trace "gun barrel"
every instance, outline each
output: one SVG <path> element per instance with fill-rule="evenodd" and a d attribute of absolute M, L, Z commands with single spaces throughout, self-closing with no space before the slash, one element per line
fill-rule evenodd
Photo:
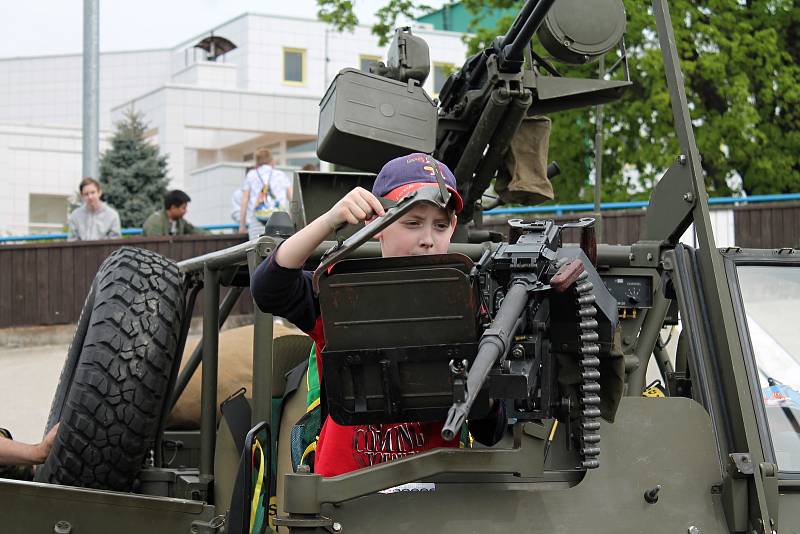
<path fill-rule="evenodd" d="M 479 392 L 483 386 L 494 363 L 508 351 L 520 317 L 528 301 L 528 293 L 532 284 L 523 278 L 514 282 L 505 296 L 496 316 L 481 338 L 477 355 L 468 373 L 467 380 L 467 396 L 463 402 L 455 402 L 449 411 L 447 419 L 441 431 L 442 438 L 450 442 L 455 437 L 464 423 Z"/>
<path fill-rule="evenodd" d="M 504 39 L 504 45 L 502 51 L 502 57 L 514 60 L 520 60 L 522 57 L 522 52 L 524 48 L 530 41 L 535 33 L 541 25 L 547 13 L 556 0 L 539 0 L 533 8 L 530 15 L 510 42 L 506 44 Z"/>
<path fill-rule="evenodd" d="M 539 1 L 540 0 L 527 0 L 523 7 L 517 15 L 509 30 L 503 38 L 501 42 L 501 48 L 513 41 L 519 33 L 524 24 Z"/>

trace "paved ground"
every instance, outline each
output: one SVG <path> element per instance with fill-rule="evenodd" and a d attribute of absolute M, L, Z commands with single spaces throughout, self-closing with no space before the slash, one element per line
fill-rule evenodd
<path fill-rule="evenodd" d="M 61 370 L 69 345 L 55 345 L 29 348 L 0 348 L 0 427 L 8 428 L 16 439 L 33 443 L 41 439 Z"/>

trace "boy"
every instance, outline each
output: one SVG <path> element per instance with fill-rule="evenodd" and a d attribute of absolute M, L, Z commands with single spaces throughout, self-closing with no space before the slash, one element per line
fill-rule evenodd
<path fill-rule="evenodd" d="M 317 367 L 321 370 L 324 363 L 320 358 L 325 339 L 318 303 L 312 289 L 310 272 L 301 270 L 304 263 L 321 242 L 339 226 L 346 223 L 359 224 L 386 213 L 377 197 L 398 201 L 421 187 L 438 187 L 435 172 L 430 162 L 435 161 L 424 154 L 415 153 L 389 161 L 379 172 L 371 192 L 360 187 L 352 190 L 327 212 L 282 243 L 258 268 L 252 277 L 251 290 L 259 309 L 286 318 L 311 336 L 316 345 Z M 341 426 L 328 417 L 322 427 L 315 454 L 315 472 L 325 476 L 333 476 L 437 447 L 458 447 L 458 440 L 447 442 L 440 437 L 442 422 L 411 423 L 359 426 Z M 402 256 L 446 253 L 456 225 L 456 215 L 463 207 L 463 201 L 457 191 L 455 177 L 445 165 L 436 161 L 452 196 L 447 210 L 426 203 L 418 205 L 377 235 L 383 256 Z M 505 413 L 502 403 L 497 403 L 489 419 L 470 422 L 470 430 L 475 438 L 486 444 L 497 443 L 505 428 Z"/>

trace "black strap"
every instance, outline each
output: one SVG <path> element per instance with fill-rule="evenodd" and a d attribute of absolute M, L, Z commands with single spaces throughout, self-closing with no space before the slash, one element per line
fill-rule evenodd
<path fill-rule="evenodd" d="M 305 358 L 300 364 L 293 368 L 285 374 L 286 384 L 282 398 L 283 402 L 299 388 L 302 379 L 308 368 L 308 358 Z"/>
<path fill-rule="evenodd" d="M 237 451 L 240 455 L 243 450 L 246 436 L 250 429 L 251 425 L 251 408 L 244 395 L 246 389 L 242 388 L 223 402 L 220 407 L 223 416 L 228 426 L 235 443 Z"/>
<path fill-rule="evenodd" d="M 245 497 L 245 470 L 243 462 L 250 460 L 244 450 L 246 437 L 250 429 L 251 417 L 251 408 L 244 395 L 246 389 L 242 388 L 227 399 L 220 406 L 222 414 L 228 426 L 235 443 L 240 459 L 239 466 L 231 497 L 228 521 L 228 532 L 232 534 L 247 534 L 248 524 L 244 524 L 243 517 L 244 512 L 243 507 Z"/>

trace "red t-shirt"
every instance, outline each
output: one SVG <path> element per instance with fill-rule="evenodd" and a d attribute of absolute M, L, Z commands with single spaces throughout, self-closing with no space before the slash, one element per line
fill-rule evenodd
<path fill-rule="evenodd" d="M 445 441 L 441 436 L 442 422 L 418 422 L 351 426 L 339 425 L 328 416 L 324 422 L 320 434 L 315 453 L 314 472 L 327 477 L 339 475 L 362 468 L 405 457 L 426 450 L 442 447 L 459 447 L 459 440 Z M 319 316 L 313 329 L 307 332 L 314 341 L 320 382 L 322 381 L 322 351 L 325 342 L 323 325 Z"/>

